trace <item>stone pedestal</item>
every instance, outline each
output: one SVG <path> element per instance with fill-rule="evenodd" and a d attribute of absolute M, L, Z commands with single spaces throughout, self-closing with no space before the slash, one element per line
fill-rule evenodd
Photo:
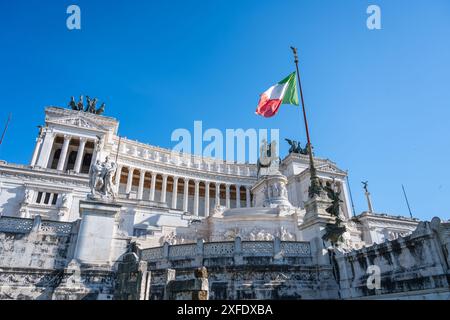
<path fill-rule="evenodd" d="M 292 206 L 288 199 L 288 195 L 286 187 L 288 181 L 286 177 L 280 173 L 276 173 L 278 174 L 264 176 L 259 179 L 252 189 L 252 192 L 254 196 L 254 202 L 253 207 L 268 207 L 275 208 L 279 206 L 285 206 L 290 207 Z"/>
<path fill-rule="evenodd" d="M 303 223 L 299 227 L 305 241 L 310 241 L 312 246 L 311 248 L 312 254 L 318 264 L 328 264 L 327 252 L 322 236 L 324 235 L 326 226 L 329 223 L 334 223 L 334 218 L 325 210 L 330 206 L 331 202 L 327 199 L 324 199 L 320 197 L 316 197 L 305 202 L 305 208 L 306 212 Z"/>
<path fill-rule="evenodd" d="M 80 226 L 75 254 L 75 259 L 83 264 L 98 265 L 111 265 L 111 252 L 116 216 L 120 213 L 121 206 L 116 204 L 93 201 L 80 201 L 79 209 L 82 220 Z"/>

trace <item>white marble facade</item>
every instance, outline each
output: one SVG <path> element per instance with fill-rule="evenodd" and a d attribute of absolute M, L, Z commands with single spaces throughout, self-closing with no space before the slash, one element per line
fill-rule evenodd
<path fill-rule="evenodd" d="M 256 166 L 252 164 L 241 164 L 201 158 L 193 155 L 175 155 L 168 150 L 117 136 L 119 122 L 113 118 L 56 107 L 47 107 L 45 111 L 45 122 L 38 135 L 29 165 L 10 164 L 5 161 L 0 161 L 0 215 L 31 218 L 39 215 L 46 219 L 70 222 L 80 219 L 80 201 L 84 200 L 89 192 L 88 175 L 91 164 L 97 160 L 103 161 L 108 156 L 117 163 L 118 169 L 114 179 L 118 193 L 117 203 L 122 207 L 118 227 L 120 233 L 132 237 L 148 246 L 159 246 L 161 242 L 193 228 L 192 221 L 200 221 L 199 234 L 191 234 L 191 242 L 207 227 L 201 221 L 216 221 L 216 226 L 222 225 L 218 219 L 231 220 L 233 225 L 226 237 L 231 238 L 231 230 L 247 230 L 247 236 L 256 238 L 264 232 L 284 234 L 287 239 L 310 240 L 307 232 L 297 228 L 301 224 L 306 213 L 305 204 L 308 197 L 309 178 L 308 157 L 292 153 L 283 159 L 281 165 L 283 196 L 291 206 L 285 215 L 279 214 L 275 226 L 271 226 L 266 214 L 261 215 L 261 227 L 251 228 L 252 215 L 261 211 L 253 207 L 260 200 L 260 189 L 254 188 L 257 183 Z M 316 158 L 316 165 L 319 177 L 325 181 L 335 180 L 342 192 L 342 215 L 352 231 L 350 237 L 356 242 L 368 245 L 394 239 L 414 230 L 418 222 L 411 219 L 366 213 L 353 217 L 351 210 L 349 192 L 346 182 L 346 172 L 340 169 L 332 161 Z M 221 217 L 213 214 L 218 210 L 225 214 Z M 208 230 L 211 237 L 214 231 Z"/>

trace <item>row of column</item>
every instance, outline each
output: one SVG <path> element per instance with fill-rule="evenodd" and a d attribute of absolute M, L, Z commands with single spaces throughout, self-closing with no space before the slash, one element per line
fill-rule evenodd
<path fill-rule="evenodd" d="M 198 180 L 181 177 L 173 176 L 172 201 L 170 208 L 177 209 L 178 191 L 178 186 L 180 179 L 183 179 L 184 183 L 182 210 L 186 212 L 188 211 L 189 199 L 189 183 L 193 180 L 195 188 L 194 195 L 193 215 L 199 216 L 200 192 L 200 183 L 204 182 L 205 188 L 205 216 L 209 216 L 210 200 L 210 187 L 213 182 L 215 185 L 215 202 L 216 204 L 220 203 L 220 186 L 224 184 L 219 182 L 202 181 Z M 148 201 L 155 201 L 156 181 L 158 175 L 162 176 L 162 184 L 161 193 L 159 201 L 163 203 L 167 203 L 167 184 L 169 175 L 153 172 L 151 172 L 151 181 L 149 197 Z M 137 195 L 138 200 L 143 200 L 144 184 L 146 172 L 144 170 L 140 170 L 140 174 Z M 128 168 L 128 174 L 125 192 L 127 195 L 132 191 L 133 179 L 135 169 L 131 168 Z M 231 198 L 230 193 L 231 184 L 225 184 L 226 190 L 225 207 L 230 208 L 231 206 Z M 236 184 L 236 204 L 237 208 L 241 207 L 241 199 L 240 194 L 241 186 Z M 250 193 L 251 186 L 245 186 L 246 190 L 246 207 L 251 207 L 251 191 Z M 115 179 L 115 183 L 118 189 L 119 187 L 123 166 L 119 165 Z"/>
<path fill-rule="evenodd" d="M 81 168 L 86 144 L 88 141 L 88 139 L 83 137 L 73 137 L 69 135 L 64 135 L 63 137 L 64 139 L 60 155 L 57 166 L 57 170 L 63 171 L 67 160 L 68 153 L 70 142 L 74 139 L 79 139 L 79 144 L 74 169 L 75 173 L 80 173 Z M 46 165 L 50 162 L 50 156 L 53 149 L 55 140 L 58 136 L 52 133 L 47 141 L 47 145 L 45 149 L 43 145 L 41 149 L 41 146 L 43 141 L 43 137 L 38 137 L 35 149 L 34 150 L 31 162 L 31 166 L 35 166 L 37 164 L 40 151 L 42 150 L 40 157 L 45 161 Z"/>

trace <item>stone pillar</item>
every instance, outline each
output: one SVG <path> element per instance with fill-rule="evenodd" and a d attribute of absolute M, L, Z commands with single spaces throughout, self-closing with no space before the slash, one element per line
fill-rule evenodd
<path fill-rule="evenodd" d="M 365 194 L 367 200 L 369 213 L 373 213 L 373 207 L 370 193 L 366 191 Z"/>
<path fill-rule="evenodd" d="M 128 175 L 126 190 L 126 194 L 129 194 L 131 192 L 132 186 L 132 182 L 133 178 L 134 170 L 133 168 L 129 168 Z"/>
<path fill-rule="evenodd" d="M 228 184 L 226 184 L 226 207 L 229 208 L 231 207 L 230 202 L 230 185 Z"/>
<path fill-rule="evenodd" d="M 71 136 L 67 135 L 64 135 L 64 142 L 62 147 L 58 164 L 57 169 L 59 171 L 65 170 L 64 169 L 64 168 L 67 156 L 69 144 L 71 139 Z"/>
<path fill-rule="evenodd" d="M 247 208 L 251 207 L 251 196 L 250 187 L 248 186 L 246 186 L 246 206 Z"/>
<path fill-rule="evenodd" d="M 76 173 L 80 173 L 84 152 L 85 147 L 87 140 L 86 138 L 80 138 L 80 143 L 77 154 L 74 170 Z"/>
<path fill-rule="evenodd" d="M 153 172 L 152 171 L 151 180 L 150 197 L 150 201 L 154 201 L 155 199 L 156 180 L 157 174 Z"/>
<path fill-rule="evenodd" d="M 32 159 L 30 164 L 31 166 L 35 166 L 37 161 L 38 156 L 43 140 L 41 136 L 39 136 L 36 140 L 36 145 L 33 154 Z"/>
<path fill-rule="evenodd" d="M 160 200 L 162 203 L 166 203 L 167 189 L 167 181 L 168 177 L 165 173 L 163 176 L 162 188 L 161 192 L 161 196 Z"/>
<path fill-rule="evenodd" d="M 103 203 L 92 201 L 85 201 L 81 200 L 79 206 L 81 221 L 77 241 L 74 258 L 82 263 L 100 265 L 108 265 L 112 263 L 111 256 L 114 228 L 116 216 L 120 212 L 121 206 L 116 204 Z"/>
<path fill-rule="evenodd" d="M 50 159 L 50 155 L 53 148 L 55 138 L 55 134 L 52 132 L 47 131 L 45 134 L 44 140 L 42 146 L 39 158 L 36 163 L 36 165 L 43 168 L 47 168 Z"/>
<path fill-rule="evenodd" d="M 119 166 L 118 167 L 116 171 L 115 182 L 116 188 L 117 186 L 117 191 L 119 191 L 119 188 L 121 176 L 123 166 L 121 165 Z"/>
<path fill-rule="evenodd" d="M 209 216 L 210 208 L 210 182 L 206 182 L 205 185 L 205 217 L 207 217 Z"/>
<path fill-rule="evenodd" d="M 142 200 L 143 198 L 143 193 L 145 177 L 145 171 L 141 169 L 140 172 L 140 176 L 138 192 L 138 200 Z"/>
<path fill-rule="evenodd" d="M 194 215 L 198 217 L 199 215 L 199 187 L 200 181 L 196 180 L 195 181 L 195 187 L 194 204 Z"/>
<path fill-rule="evenodd" d="M 177 205 L 178 189 L 178 182 L 179 178 L 178 177 L 174 177 L 172 196 L 172 207 L 173 209 L 177 209 Z"/>
<path fill-rule="evenodd" d="M 215 183 L 215 206 L 218 207 L 216 206 L 220 205 L 220 183 Z"/>
<path fill-rule="evenodd" d="M 242 241 L 240 237 L 239 236 L 235 238 L 234 249 L 234 261 L 235 265 L 240 265 L 244 264 L 242 252 Z"/>
<path fill-rule="evenodd" d="M 236 208 L 240 208 L 241 207 L 240 200 L 240 185 L 237 185 L 235 186 L 236 190 Z"/>
<path fill-rule="evenodd" d="M 183 211 L 186 212 L 188 211 L 188 207 L 189 185 L 189 179 L 184 178 L 184 196 L 183 207 Z"/>

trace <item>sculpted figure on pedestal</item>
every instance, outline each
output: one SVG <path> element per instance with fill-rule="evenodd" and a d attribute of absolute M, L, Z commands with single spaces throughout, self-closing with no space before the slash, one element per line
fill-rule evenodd
<path fill-rule="evenodd" d="M 73 96 L 72 95 L 71 100 L 69 103 L 69 107 L 73 110 L 78 110 L 78 107 L 75 101 L 75 97 Z"/>
<path fill-rule="evenodd" d="M 289 152 L 290 154 L 293 153 L 297 154 L 308 155 L 308 146 L 307 146 L 304 148 L 302 148 L 300 142 L 299 142 L 295 140 L 285 139 L 288 143 L 290 146 Z"/>
<path fill-rule="evenodd" d="M 26 190 L 24 196 L 23 205 L 26 205 L 24 206 L 31 204 L 32 200 L 32 194 L 31 190 Z"/>
<path fill-rule="evenodd" d="M 84 108 L 83 96 L 81 95 L 79 98 L 79 102 L 77 104 L 77 109 L 78 111 L 82 111 Z"/>
<path fill-rule="evenodd" d="M 110 161 L 109 157 L 106 157 L 105 162 L 101 164 L 100 159 L 91 167 L 89 185 L 91 192 L 87 197 L 94 200 L 99 199 L 98 196 L 99 194 L 102 200 L 113 200 L 116 198 L 114 182 L 113 181 L 113 176 L 116 171 L 117 167 L 115 163 Z"/>

